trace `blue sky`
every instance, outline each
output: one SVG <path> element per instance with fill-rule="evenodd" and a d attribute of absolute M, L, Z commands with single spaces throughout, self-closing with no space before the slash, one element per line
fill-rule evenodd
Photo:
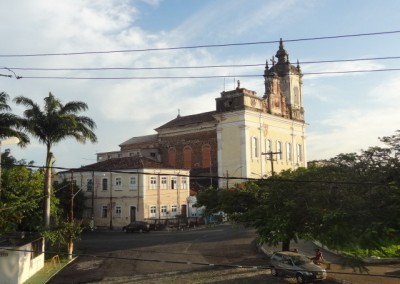
<path fill-rule="evenodd" d="M 302 39 L 329 36 L 383 32 L 400 30 L 400 1 L 353 0 L 283 0 L 279 1 L 263 0 L 191 0 L 125 0 L 85 0 L 41 0 L 31 1 L 15 0 L 7 2 L 7 8 L 1 10 L 0 37 L 2 41 L 0 55 L 58 53 L 123 50 L 205 45 Z M 95 153 L 117 150 L 119 144 L 134 136 L 153 134 L 155 128 L 176 117 L 179 109 L 183 116 L 215 109 L 215 99 L 224 89 L 229 90 L 235 86 L 233 78 L 148 80 L 78 80 L 11 78 L 1 77 L 1 90 L 13 97 L 24 94 L 40 104 L 50 91 L 64 102 L 78 100 L 86 102 L 90 108 L 86 114 L 97 122 L 98 143 L 82 145 L 71 139 L 54 147 L 57 167 L 77 167 L 95 162 Z M 400 128 L 400 71 L 364 73 L 305 75 L 303 88 L 306 120 L 309 125 L 307 132 L 309 160 L 330 158 L 340 153 L 356 152 L 379 144 L 378 137 L 390 135 Z M 20 76 L 109 77 L 158 76 L 204 76 L 208 75 L 233 76 L 241 81 L 241 86 L 255 91 L 263 96 L 263 77 L 239 77 L 248 74 L 262 74 L 264 67 L 171 70 L 55 71 L 30 71 L 17 68 L 78 68 L 195 66 L 237 64 L 262 64 L 276 53 L 278 45 L 274 43 L 223 47 L 159 51 L 58 56 L 0 57 L 0 66 L 10 68 Z M 400 32 L 384 35 L 285 42 L 292 63 L 331 60 L 399 56 Z M 400 68 L 400 59 L 385 60 L 369 60 L 337 63 L 301 64 L 303 73 L 317 72 Z M 34 160 L 36 165 L 44 165 L 45 147 L 33 140 L 25 150 L 12 145 L 12 153 L 19 159 Z M 12 104 L 14 112 L 20 114 L 23 109 Z M 5 69 L 0 69 L 0 74 L 12 74 Z"/>

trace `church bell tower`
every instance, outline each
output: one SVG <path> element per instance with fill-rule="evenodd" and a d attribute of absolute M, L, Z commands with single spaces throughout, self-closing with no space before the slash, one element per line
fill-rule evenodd
<path fill-rule="evenodd" d="M 264 97 L 267 105 L 267 111 L 272 114 L 279 115 L 291 119 L 304 122 L 304 112 L 302 86 L 302 75 L 299 63 L 295 66 L 290 63 L 288 53 L 284 47 L 282 39 L 280 39 L 279 48 L 275 56 L 277 59 L 277 63 L 273 57 L 271 60 L 272 65 L 270 69 L 267 61 L 264 73 L 265 85 L 265 93 Z"/>

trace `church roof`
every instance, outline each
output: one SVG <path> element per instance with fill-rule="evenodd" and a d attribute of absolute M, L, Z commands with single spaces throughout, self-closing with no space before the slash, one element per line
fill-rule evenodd
<path fill-rule="evenodd" d="M 216 121 L 213 115 L 216 114 L 216 111 L 209 111 L 211 112 L 206 112 L 192 115 L 184 116 L 179 116 L 163 125 L 155 129 L 156 131 L 162 129 L 169 128 L 186 126 L 187 125 L 200 124 L 200 123 Z"/>
<path fill-rule="evenodd" d="M 158 134 L 153 134 L 151 135 L 147 135 L 143 136 L 133 137 L 126 141 L 120 144 L 119 146 L 129 145 L 134 144 L 152 142 L 157 142 L 158 140 Z"/>
<path fill-rule="evenodd" d="M 169 168 L 161 163 L 151 159 L 145 157 L 136 156 L 132 157 L 127 157 L 115 158 L 109 159 L 85 166 L 82 167 L 75 171 L 103 171 L 122 170 L 143 169 L 147 168 L 156 169 L 165 168 Z"/>

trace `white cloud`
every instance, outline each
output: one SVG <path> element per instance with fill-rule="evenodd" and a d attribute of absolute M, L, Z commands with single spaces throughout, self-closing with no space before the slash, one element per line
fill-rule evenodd
<path fill-rule="evenodd" d="M 171 10 L 180 8 L 176 1 L 146 0 L 57 0 L 38 0 L 34 1 L 12 0 L 0 12 L 0 16 L 4 24 L 0 26 L 0 34 L 3 42 L 1 54 L 26 54 L 139 49 L 267 40 L 296 35 L 309 36 L 326 33 L 323 24 L 320 31 L 300 24 L 308 14 L 316 15 L 325 13 L 322 9 L 314 11 L 314 6 L 325 8 L 319 1 L 269 1 L 261 0 L 207 1 L 197 10 L 181 17 L 172 31 L 164 28 L 150 32 L 138 24 L 146 21 L 146 13 L 159 12 L 167 5 L 175 5 Z M 143 80 L 41 80 L 37 79 L 5 80 L 2 86 L 11 96 L 24 95 L 40 103 L 50 90 L 64 102 L 78 99 L 89 104 L 88 116 L 92 117 L 98 125 L 99 144 L 95 145 L 81 145 L 74 141 L 56 146 L 57 166 L 78 166 L 87 162 L 82 159 L 99 152 L 118 149 L 118 144 L 132 137 L 152 133 L 154 128 L 176 117 L 179 108 L 183 116 L 215 109 L 215 99 L 224 88 L 228 90 L 235 87 L 237 78 L 241 80 L 241 86 L 256 91 L 261 97 L 264 91 L 263 78 L 239 78 L 240 74 L 262 74 L 264 67 L 245 68 L 232 68 L 158 71 L 41 71 L 14 70 L 20 76 L 83 76 L 87 77 L 168 76 L 232 75 L 236 78 L 217 79 Z M 306 110 L 307 114 L 318 112 L 315 103 L 325 102 L 329 111 L 316 115 L 308 133 L 310 156 L 330 155 L 337 149 L 353 151 L 365 147 L 360 141 L 372 141 L 367 145 L 375 145 L 377 136 L 390 134 L 399 120 L 395 116 L 398 105 L 396 98 L 399 85 L 395 79 L 372 89 L 368 94 L 362 89 L 351 98 L 358 103 L 335 111 L 329 105 L 340 99 L 346 100 L 344 92 L 353 88 L 349 83 L 335 84 L 327 80 L 341 78 L 365 78 L 357 74 L 352 75 L 304 76 L 305 101 L 311 102 Z M 103 67 L 194 66 L 204 65 L 261 63 L 277 51 L 277 45 L 236 47 L 165 51 L 99 54 L 93 55 L 9 58 L 1 57 L 1 66 L 14 67 L 52 67 L 56 68 Z M 302 65 L 303 72 L 316 72 L 373 69 L 383 66 L 373 62 L 363 61 L 337 64 Z M 45 149 L 35 142 L 16 156 L 42 163 Z M 314 43 L 302 45 L 312 54 L 324 57 L 324 48 L 315 48 Z M 295 55 L 304 51 L 293 43 L 288 52 Z M 142 11 L 143 5 L 150 5 L 150 10 Z M 171 13 L 165 20 L 175 16 Z M 341 94 L 340 98 L 331 94 Z M 22 109 L 14 107 L 18 112 Z"/>
<path fill-rule="evenodd" d="M 158 7 L 163 0 L 139 0 L 149 5 L 156 7 Z"/>
<path fill-rule="evenodd" d="M 400 75 L 383 81 L 377 86 L 366 94 L 365 99 L 367 101 L 362 104 L 350 105 L 347 109 L 337 110 L 331 114 L 326 114 L 326 118 L 319 122 L 319 126 L 313 131 L 308 131 L 309 160 L 317 159 L 330 158 L 342 153 L 358 152 L 362 149 L 366 149 L 381 144 L 377 137 L 392 135 L 396 130 L 400 129 L 400 116 L 397 111 L 400 109 L 400 100 L 397 99 L 400 92 Z"/>
<path fill-rule="evenodd" d="M 362 71 L 369 70 L 383 69 L 385 65 L 372 61 L 364 60 L 366 61 L 360 61 L 338 62 L 318 64 L 305 64 L 304 67 L 302 65 L 302 70 L 309 80 L 317 78 L 325 77 L 329 77 L 348 76 L 348 71 L 361 71 L 357 72 L 351 74 L 354 76 L 362 74 L 361 70 Z M 310 72 L 311 74 L 306 74 Z M 312 73 L 317 73 L 313 75 Z"/>

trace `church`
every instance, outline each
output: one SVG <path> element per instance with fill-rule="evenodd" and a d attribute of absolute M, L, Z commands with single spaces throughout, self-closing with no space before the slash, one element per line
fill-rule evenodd
<path fill-rule="evenodd" d="M 190 170 L 190 188 L 195 191 L 211 185 L 215 187 L 229 187 L 247 179 L 256 179 L 268 177 L 287 169 L 294 169 L 307 166 L 306 143 L 306 125 L 304 117 L 302 82 L 302 74 L 299 64 L 293 65 L 289 62 L 289 57 L 281 38 L 279 48 L 275 56 L 277 60 L 272 60 L 271 65 L 267 61 L 263 75 L 265 91 L 261 97 L 254 91 L 241 87 L 239 81 L 236 89 L 224 91 L 215 100 L 215 110 L 186 116 L 179 115 L 174 119 L 156 128 L 155 134 L 130 138 L 119 145 L 120 151 L 97 153 L 97 162 L 114 159 L 139 156 L 154 160 L 169 168 Z"/>

